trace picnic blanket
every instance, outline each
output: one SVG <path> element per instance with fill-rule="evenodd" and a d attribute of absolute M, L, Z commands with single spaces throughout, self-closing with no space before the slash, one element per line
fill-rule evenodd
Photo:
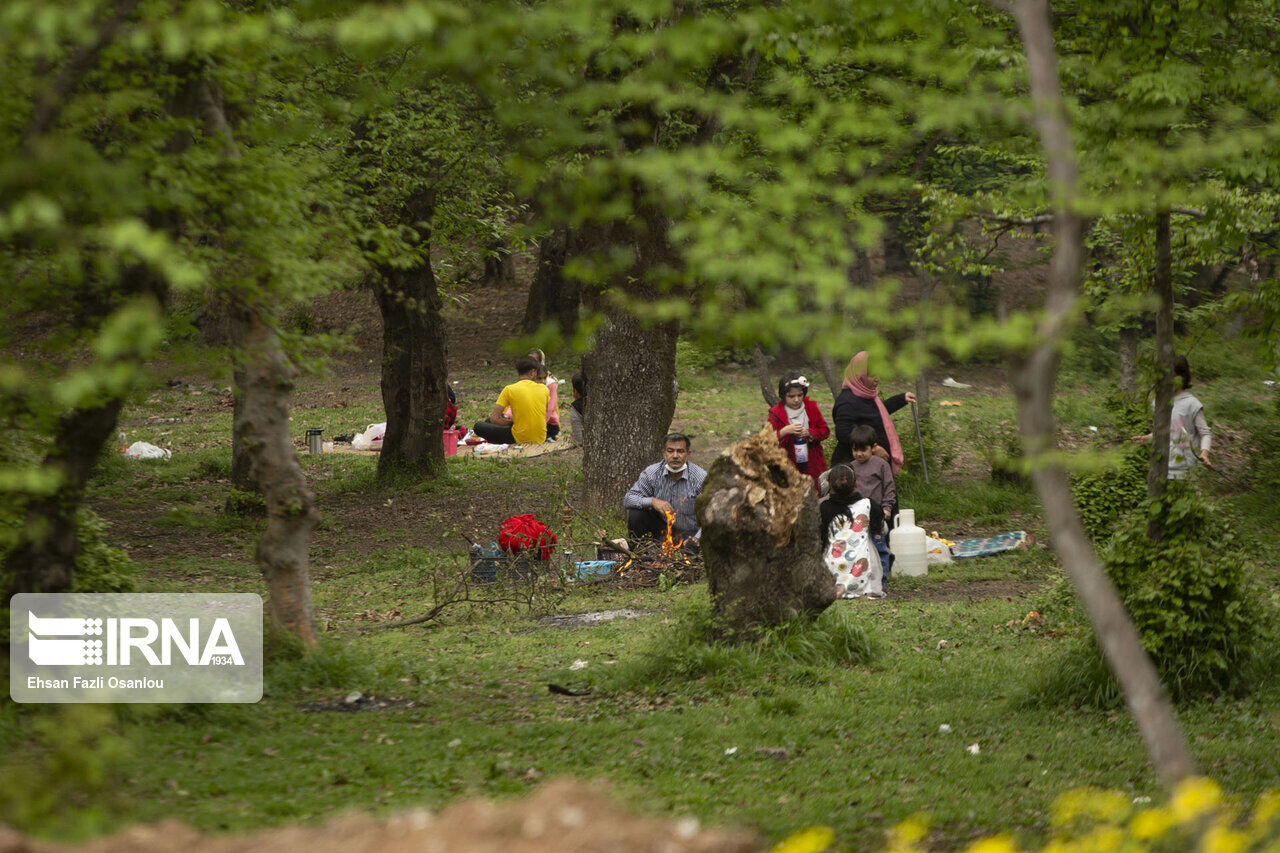
<path fill-rule="evenodd" d="M 573 445 L 570 441 L 564 440 L 545 441 L 540 444 L 519 444 L 502 446 L 498 449 L 487 452 L 476 453 L 476 447 L 485 447 L 485 445 L 479 445 L 473 446 L 460 444 L 457 449 L 457 457 L 471 457 L 479 459 L 502 458 L 527 458 L 568 451 Z"/>
<path fill-rule="evenodd" d="M 473 457 L 478 459 L 497 458 L 526 458 L 567 451 L 575 446 L 569 441 L 548 441 L 540 444 L 518 445 L 508 445 L 499 450 L 488 453 L 474 454 L 474 446 L 458 445 L 456 456 L 447 458 Z M 372 456 L 380 456 L 380 450 L 357 450 L 346 444 L 336 444 L 331 452 L 337 454 L 348 454 Z M 306 455 L 304 449 L 299 451 L 302 455 Z"/>
<path fill-rule="evenodd" d="M 986 556 L 1019 548 L 1025 548 L 1029 543 L 1027 534 L 1023 531 L 1013 531 L 990 537 L 969 539 L 956 542 L 951 548 L 952 558 L 957 559 Z"/>

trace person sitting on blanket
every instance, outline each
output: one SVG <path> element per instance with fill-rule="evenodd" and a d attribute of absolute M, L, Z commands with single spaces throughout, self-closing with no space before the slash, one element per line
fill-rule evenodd
<path fill-rule="evenodd" d="M 547 440 L 546 414 L 549 401 L 549 393 L 546 386 L 537 381 L 540 365 L 534 358 L 526 356 L 516 360 L 515 367 L 519 377 L 518 381 L 503 388 L 488 419 L 474 424 L 473 431 L 487 442 L 495 444 L 540 444 Z M 503 411 L 509 408 L 509 416 Z"/>
<path fill-rule="evenodd" d="M 538 348 L 528 351 L 527 356 L 538 362 L 539 368 L 535 381 L 546 386 L 549 394 L 546 413 L 547 432 L 546 440 L 555 440 L 561 431 L 561 427 L 558 406 L 558 381 L 549 374 L 549 369 L 546 364 L 544 352 Z M 512 414 L 510 407 L 503 411 L 504 417 L 510 418 Z"/>
<path fill-rule="evenodd" d="M 824 563 L 833 574 L 837 598 L 883 598 L 883 569 L 873 538 L 883 535 L 884 519 L 879 503 L 857 492 L 857 477 L 848 465 L 836 464 L 828 473 L 830 496 L 820 504 L 821 530 Z"/>
<path fill-rule="evenodd" d="M 695 513 L 694 505 L 706 478 L 706 470 L 688 461 L 691 448 L 690 438 L 680 433 L 671 433 L 664 439 L 663 460 L 644 468 L 636 482 L 623 498 L 623 507 L 628 511 L 628 536 L 635 541 L 644 538 L 664 539 L 670 517 L 672 539 L 693 547 L 697 547 L 701 532 Z"/>

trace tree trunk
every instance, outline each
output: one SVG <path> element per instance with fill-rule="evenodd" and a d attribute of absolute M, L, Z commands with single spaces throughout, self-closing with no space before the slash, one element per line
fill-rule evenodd
<path fill-rule="evenodd" d="M 1138 357 L 1139 331 L 1136 327 L 1125 325 L 1120 328 L 1119 335 L 1119 354 L 1120 384 L 1122 393 L 1127 397 L 1132 398 L 1137 392 L 1137 365 Z"/>
<path fill-rule="evenodd" d="M 442 318 L 442 305 L 429 259 L 425 257 L 420 265 L 409 269 L 378 266 L 374 288 L 383 322 L 383 351 L 381 373 L 381 390 L 387 421 L 387 427 L 378 464 L 379 478 L 385 478 L 397 473 L 432 475 L 444 469 L 442 433 L 447 394 L 446 346 Z"/>
<path fill-rule="evenodd" d="M 513 286 L 516 280 L 513 256 L 506 246 L 499 245 L 491 248 L 491 252 L 484 257 L 481 281 L 482 286 L 499 286 L 504 287 Z"/>
<path fill-rule="evenodd" d="M 604 321 L 596 332 L 593 350 L 584 357 L 583 364 L 589 385 L 584 417 L 583 464 L 587 504 L 594 509 L 603 510 L 620 506 L 623 493 L 633 485 L 640 471 L 660 458 L 663 437 L 668 433 L 675 408 L 675 348 L 678 328 L 672 323 L 645 325 L 626 312 L 612 306 L 605 309 Z"/>
<path fill-rule="evenodd" d="M 842 370 L 829 353 L 823 353 L 820 358 L 820 367 L 833 398 L 838 397 L 842 390 L 843 383 Z"/>
<path fill-rule="evenodd" d="M 284 352 L 277 333 L 268 320 L 267 309 L 238 300 L 232 305 L 234 337 L 243 357 L 243 384 L 238 390 L 244 401 L 234 420 L 233 430 L 240 435 L 248 461 L 250 479 L 261 486 L 267 509 L 267 525 L 256 550 L 256 559 L 268 585 L 269 608 L 274 624 L 298 638 L 308 648 L 319 644 L 310 592 L 308 553 L 310 533 L 319 520 L 312 492 L 308 486 L 294 450 L 289 421 L 289 398 L 296 372 Z"/>
<path fill-rule="evenodd" d="M 1059 348 L 1075 308 L 1084 249 L 1081 220 L 1072 205 L 1079 186 L 1076 156 L 1058 78 L 1048 0 L 1019 0 L 1014 10 L 1025 47 L 1035 122 L 1046 158 L 1054 213 L 1055 246 L 1050 271 L 1046 309 L 1037 334 L 1038 345 L 1018 364 L 1015 379 L 1020 423 L 1037 490 L 1057 554 L 1081 597 L 1105 656 L 1117 678 L 1152 761 L 1163 783 L 1170 788 L 1196 771 L 1167 695 L 1114 586 L 1103 570 L 1082 527 L 1071 497 L 1067 473 L 1059 463 L 1051 462 L 1057 439 L 1051 400 L 1059 362 Z"/>
<path fill-rule="evenodd" d="M 74 564 L 80 548 L 76 515 L 82 501 L 85 487 L 97 463 L 103 447 L 115 430 L 124 401 L 117 397 L 91 408 L 76 409 L 63 416 L 53 440 L 53 449 L 46 455 L 42 468 L 59 472 L 61 480 L 54 494 L 34 498 L 27 504 L 21 543 L 9 553 L 4 566 L 10 595 L 20 592 L 65 592 L 71 589 L 74 576 Z"/>
<path fill-rule="evenodd" d="M 1172 282 L 1172 262 L 1170 226 L 1170 212 L 1163 210 L 1156 215 L 1154 291 L 1158 301 L 1156 317 L 1157 375 L 1150 461 L 1147 478 L 1148 496 L 1154 499 L 1163 494 L 1167 481 L 1168 471 L 1171 411 L 1173 394 L 1174 330 L 1174 302 Z M 1153 521 L 1148 527 L 1152 535 L 1158 535 L 1158 526 Z"/>
<path fill-rule="evenodd" d="M 568 338 L 576 332 L 581 296 L 580 282 L 564 276 L 564 267 L 571 250 L 571 232 L 565 228 L 556 228 L 540 241 L 537 265 L 529 293 L 521 328 L 524 333 L 533 334 L 548 320 L 555 321 L 562 336 Z"/>
<path fill-rule="evenodd" d="M 770 369 L 771 358 L 765 354 L 761 346 L 757 343 L 753 348 L 753 359 L 762 395 L 767 405 L 771 407 L 778 403 L 779 399 Z"/>
<path fill-rule="evenodd" d="M 735 444 L 713 463 L 696 506 L 702 531 L 701 543 L 712 597 L 720 624 L 730 637 L 748 640 L 763 628 L 775 626 L 799 617 L 815 618 L 835 600 L 835 581 L 822 560 L 819 504 L 811 479 L 797 470 L 780 446 L 772 429 L 767 427 L 751 439 Z"/>

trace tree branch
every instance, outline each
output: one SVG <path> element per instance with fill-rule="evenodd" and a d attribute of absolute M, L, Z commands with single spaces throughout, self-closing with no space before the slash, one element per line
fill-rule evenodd
<path fill-rule="evenodd" d="M 1084 253 L 1083 224 L 1072 203 L 1080 189 L 1076 154 L 1058 76 L 1048 0 L 1019 0 L 1014 12 L 1024 45 L 1036 127 L 1047 162 L 1056 240 L 1049 278 L 1050 288 L 1037 336 L 1038 345 L 1023 357 L 1015 376 L 1020 425 L 1033 477 L 1055 548 L 1087 611 L 1102 650 L 1123 691 L 1126 702 L 1160 778 L 1168 788 L 1196 772 L 1194 764 L 1163 687 L 1113 583 L 1104 572 L 1073 505 L 1067 472 L 1061 464 L 1045 464 L 1042 456 L 1053 449 L 1056 427 L 1052 406 L 1060 346 L 1074 315 Z"/>

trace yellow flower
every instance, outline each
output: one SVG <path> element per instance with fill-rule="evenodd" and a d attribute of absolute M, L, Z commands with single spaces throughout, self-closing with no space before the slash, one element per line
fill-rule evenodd
<path fill-rule="evenodd" d="M 1158 839 L 1162 836 L 1174 825 L 1174 821 L 1169 812 L 1163 809 L 1147 809 L 1140 812 L 1131 819 L 1129 826 L 1130 834 L 1137 840 L 1145 841 Z"/>
<path fill-rule="evenodd" d="M 1280 791 L 1266 791 L 1257 800 L 1251 822 L 1251 828 L 1255 834 L 1262 835 L 1280 814 Z"/>
<path fill-rule="evenodd" d="M 998 836 L 982 839 L 972 844 L 968 849 L 968 853 L 1017 853 L 1018 849 L 1009 836 L 1005 835 Z"/>
<path fill-rule="evenodd" d="M 1221 801 L 1221 790 L 1217 784 L 1210 780 L 1202 777 L 1192 777 L 1179 783 L 1169 804 L 1169 808 L 1175 821 L 1184 824 L 1196 819 L 1217 808 Z"/>
<path fill-rule="evenodd" d="M 1129 799 L 1119 792 L 1092 788 L 1083 788 L 1068 792 L 1058 798 L 1053 805 L 1052 820 L 1055 826 L 1063 826 L 1078 818 L 1086 818 L 1112 823 L 1119 823 L 1128 814 L 1130 807 Z"/>
<path fill-rule="evenodd" d="M 772 849 L 771 853 L 821 853 L 829 848 L 834 839 L 834 831 L 828 826 L 813 826 L 795 833 L 782 841 Z"/>
<path fill-rule="evenodd" d="M 909 817 L 897 824 L 891 833 L 887 849 L 893 853 L 906 853 L 917 849 L 916 844 L 926 836 L 928 829 L 928 819 L 923 815 L 917 814 Z"/>
<path fill-rule="evenodd" d="M 1246 846 L 1247 839 L 1244 833 L 1230 829 L 1225 825 L 1215 824 L 1203 835 L 1201 842 L 1201 853 L 1242 853 Z"/>

